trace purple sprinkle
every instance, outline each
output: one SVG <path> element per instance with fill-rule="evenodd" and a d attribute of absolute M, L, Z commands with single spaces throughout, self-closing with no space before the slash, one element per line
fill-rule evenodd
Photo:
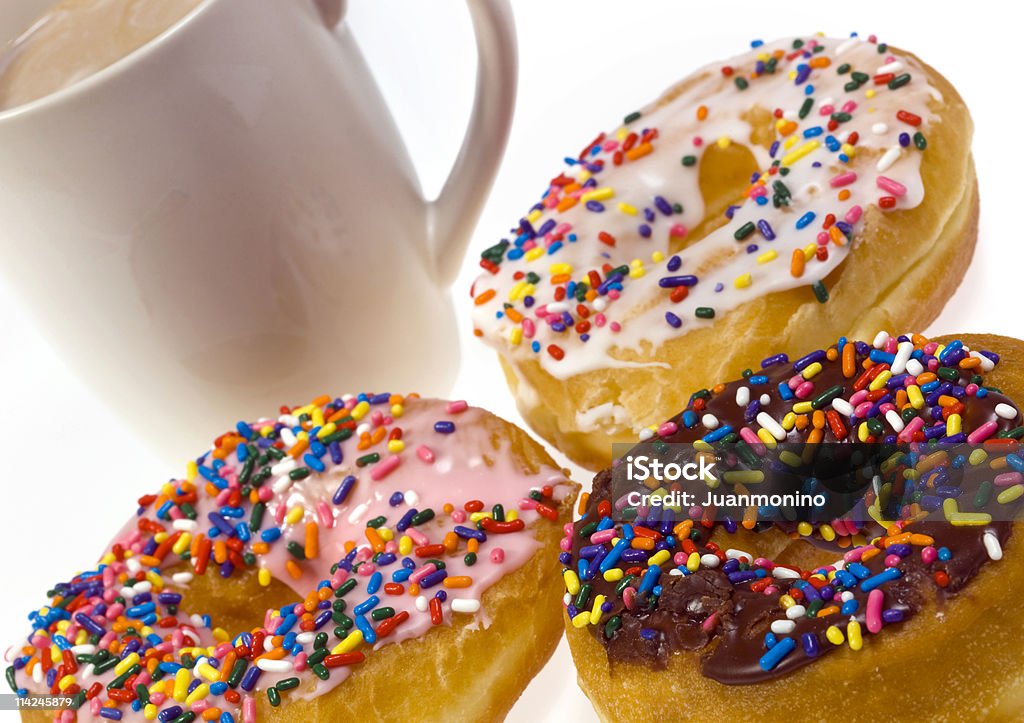
<path fill-rule="evenodd" d="M 679 329 L 682 325 L 682 320 L 670 310 L 665 313 L 665 318 L 668 324 L 674 328 Z"/>

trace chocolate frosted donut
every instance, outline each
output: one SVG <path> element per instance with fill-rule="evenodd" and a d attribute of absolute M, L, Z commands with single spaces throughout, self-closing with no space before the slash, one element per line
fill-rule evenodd
<path fill-rule="evenodd" d="M 773 707 L 801 718 L 823 718 L 821 691 L 844 686 L 861 715 L 890 719 L 903 710 L 934 719 L 968 710 L 997 721 L 1019 713 L 1024 699 L 1019 654 L 1024 622 L 1011 608 L 1024 588 L 1024 570 L 1017 559 L 1018 509 L 1024 501 L 1024 425 L 1016 401 L 1024 397 L 1024 342 L 1001 337 L 963 336 L 932 341 L 918 335 L 891 337 L 882 332 L 870 343 L 846 340 L 795 359 L 775 354 L 736 381 L 695 392 L 684 411 L 644 435 L 646 439 L 597 476 L 582 515 L 562 541 L 568 638 L 584 690 L 604 720 L 629 720 L 640 710 L 651 717 L 688 718 L 713 709 L 723 719 L 742 718 L 753 701 L 770 700 Z M 857 463 L 878 455 L 860 487 L 812 478 L 805 489 L 836 499 L 847 496 L 845 506 L 802 517 L 787 509 L 743 502 L 783 491 L 776 484 L 816 455 L 862 452 Z M 654 485 L 630 477 L 629 465 L 654 447 L 670 457 L 678 450 L 753 462 L 652 492 Z M 673 505 L 668 492 L 690 492 L 687 504 Z"/>

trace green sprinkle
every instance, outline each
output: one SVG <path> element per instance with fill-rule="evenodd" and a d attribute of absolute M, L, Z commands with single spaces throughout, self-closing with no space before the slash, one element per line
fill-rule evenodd
<path fill-rule="evenodd" d="M 342 597 L 356 587 L 357 582 L 354 578 L 350 578 L 341 584 L 335 591 L 335 596 L 339 598 Z"/>
<path fill-rule="evenodd" d="M 636 111 L 631 113 L 624 117 L 623 124 L 628 125 L 642 117 L 642 113 L 640 111 Z"/>
<path fill-rule="evenodd" d="M 280 691 L 289 690 L 298 687 L 300 681 L 298 677 L 292 677 L 279 681 L 275 687 Z"/>
<path fill-rule="evenodd" d="M 811 97 L 807 97 L 803 102 L 799 111 L 798 115 L 800 119 L 805 119 L 810 113 L 813 108 L 814 103 L 814 99 Z"/>
<path fill-rule="evenodd" d="M 697 318 L 708 319 L 713 319 L 715 316 L 715 310 L 710 307 L 697 307 L 695 310 L 695 315 Z"/>
<path fill-rule="evenodd" d="M 837 74 L 843 75 L 851 71 L 851 65 L 848 63 L 844 63 L 837 67 Z"/>
<path fill-rule="evenodd" d="M 500 522 L 505 522 L 505 516 L 504 507 L 500 504 L 495 504 L 492 509 L 492 516 L 495 521 Z"/>
<path fill-rule="evenodd" d="M 395 614 L 395 609 L 392 607 L 381 607 L 374 609 L 371 613 L 371 618 L 375 621 L 381 621 L 393 617 Z"/>
<path fill-rule="evenodd" d="M 911 75 L 907 73 L 904 73 L 892 79 L 888 84 L 889 89 L 894 90 L 906 85 L 911 81 Z"/>
<path fill-rule="evenodd" d="M 295 558 L 301 561 L 306 559 L 303 545 L 293 540 L 288 542 L 286 546 L 287 551 Z"/>
<path fill-rule="evenodd" d="M 358 458 L 356 461 L 356 467 L 364 467 L 370 464 L 377 463 L 380 459 L 380 453 L 371 453 Z"/>
<path fill-rule="evenodd" d="M 683 156 L 681 162 L 683 166 L 689 167 L 694 166 L 697 162 L 697 157 L 694 155 L 687 155 Z"/>
<path fill-rule="evenodd" d="M 974 499 L 974 506 L 979 509 L 985 507 L 989 501 L 993 490 L 993 485 L 991 481 L 985 480 L 980 484 Z"/>
<path fill-rule="evenodd" d="M 468 566 L 472 566 L 476 564 L 477 558 L 477 554 L 472 552 L 468 552 L 464 557 L 464 563 Z"/>
<path fill-rule="evenodd" d="M 868 82 L 870 80 L 870 76 L 865 73 L 856 71 L 851 74 L 851 78 L 859 84 L 861 85 Z"/>
<path fill-rule="evenodd" d="M 819 303 L 826 303 L 829 299 L 829 293 L 823 282 L 819 280 L 812 285 L 812 289 L 816 298 Z"/>
<path fill-rule="evenodd" d="M 270 703 L 274 707 L 280 706 L 281 700 L 280 695 L 276 687 L 272 686 L 267 689 L 267 696 Z"/>
<path fill-rule="evenodd" d="M 419 512 L 411 518 L 411 523 L 413 526 L 417 526 L 427 522 L 434 518 L 435 514 L 433 510 L 428 508 Z"/>
<path fill-rule="evenodd" d="M 924 151 L 927 147 L 927 141 L 925 136 L 920 132 L 916 132 L 913 136 L 913 141 L 915 145 L 918 149 Z"/>
<path fill-rule="evenodd" d="M 734 83 L 739 90 L 746 90 L 749 86 L 749 82 L 744 78 L 737 75 L 734 79 Z"/>
<path fill-rule="evenodd" d="M 959 373 L 956 369 L 948 367 L 939 367 L 936 373 L 939 377 L 948 381 L 959 381 Z"/>
<path fill-rule="evenodd" d="M 827 389 L 812 400 L 812 408 L 817 410 L 825 407 L 842 394 L 843 390 L 843 385 L 836 385 Z"/>
<path fill-rule="evenodd" d="M 299 467 L 288 472 L 289 479 L 297 481 L 308 477 L 312 474 L 312 470 L 307 467 Z"/>
<path fill-rule="evenodd" d="M 254 532 L 260 530 L 264 513 L 266 509 L 265 503 L 261 501 L 255 504 L 252 509 L 249 524 L 250 530 Z"/>
<path fill-rule="evenodd" d="M 742 241 L 751 235 L 755 230 L 755 225 L 752 221 L 748 221 L 738 228 L 734 233 L 734 238 L 738 241 Z"/>
<path fill-rule="evenodd" d="M 611 639 L 621 626 L 621 617 L 617 615 L 609 619 L 605 625 L 604 630 L 604 635 L 606 639 Z"/>
<path fill-rule="evenodd" d="M 325 681 L 329 679 L 330 673 L 328 669 L 321 663 L 311 664 L 311 668 L 317 677 Z"/>
<path fill-rule="evenodd" d="M 385 516 L 379 516 L 370 520 L 366 523 L 368 527 L 373 527 L 371 528 L 377 529 L 384 525 L 387 520 Z"/>

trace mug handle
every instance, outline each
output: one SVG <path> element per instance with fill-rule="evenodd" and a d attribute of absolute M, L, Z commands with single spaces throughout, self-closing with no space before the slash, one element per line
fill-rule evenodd
<path fill-rule="evenodd" d="M 467 0 L 475 34 L 478 62 L 474 102 L 468 128 L 453 166 L 436 200 L 427 203 L 428 258 L 433 262 L 435 279 L 444 286 L 451 284 L 460 268 L 465 250 L 496 174 L 508 139 L 515 103 L 517 79 L 517 51 L 515 27 L 509 0 Z M 314 0 L 326 25 L 334 27 L 344 15 L 346 0 Z"/>

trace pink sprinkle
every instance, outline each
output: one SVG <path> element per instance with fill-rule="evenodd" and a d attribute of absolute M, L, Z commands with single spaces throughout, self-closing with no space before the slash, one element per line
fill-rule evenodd
<path fill-rule="evenodd" d="M 912 419 L 898 436 L 899 441 L 908 442 L 913 440 L 914 434 L 922 429 L 924 425 L 924 421 L 921 417 L 916 417 Z"/>
<path fill-rule="evenodd" d="M 547 307 L 546 303 L 538 306 L 534 310 L 534 314 L 540 319 L 544 319 L 548 314 Z"/>
<path fill-rule="evenodd" d="M 453 509 L 451 516 L 452 520 L 457 524 L 461 524 L 467 519 L 467 515 L 465 511 L 461 509 Z"/>
<path fill-rule="evenodd" d="M 274 515 L 275 523 L 279 526 L 283 523 L 286 512 L 284 505 L 279 505 L 275 509 Z"/>
<path fill-rule="evenodd" d="M 632 610 L 634 608 L 636 592 L 636 589 L 628 586 L 623 591 L 622 597 L 624 605 L 628 610 Z"/>
<path fill-rule="evenodd" d="M 265 485 L 260 487 L 258 494 L 258 499 L 263 502 L 269 502 L 273 495 L 272 485 Z"/>
<path fill-rule="evenodd" d="M 606 316 L 602 313 L 599 313 L 594 316 L 593 321 L 594 325 L 599 328 L 603 327 L 606 324 L 607 320 Z"/>
<path fill-rule="evenodd" d="M 680 551 L 675 554 L 673 558 L 673 563 L 677 566 L 686 564 L 688 556 L 685 552 Z"/>
<path fill-rule="evenodd" d="M 321 500 L 316 505 L 316 511 L 321 526 L 329 529 L 334 527 L 334 518 L 327 504 Z"/>
<path fill-rule="evenodd" d="M 256 719 L 256 703 L 254 698 L 250 696 L 245 696 L 242 703 L 242 711 L 243 723 L 255 723 Z"/>
<path fill-rule="evenodd" d="M 377 570 L 376 565 L 370 562 L 366 562 L 358 568 L 358 574 L 362 576 L 369 576 Z"/>
<path fill-rule="evenodd" d="M 831 178 L 829 183 L 831 187 L 836 188 L 848 185 L 857 180 L 857 174 L 852 171 L 847 171 Z"/>
<path fill-rule="evenodd" d="M 518 508 L 521 510 L 535 510 L 537 507 L 537 502 L 529 498 L 521 498 L 518 503 Z"/>
<path fill-rule="evenodd" d="M 802 375 L 797 374 L 788 379 L 787 385 L 790 390 L 794 390 L 800 386 L 804 381 Z"/>
<path fill-rule="evenodd" d="M 567 537 L 571 537 L 573 533 L 574 529 L 573 523 L 569 522 L 563 526 L 563 532 Z"/>
<path fill-rule="evenodd" d="M 867 400 L 868 394 L 868 390 L 864 389 L 854 393 L 849 399 L 849 403 L 855 407 L 863 402 Z"/>
<path fill-rule="evenodd" d="M 970 383 L 965 388 L 965 393 L 969 396 L 975 396 L 979 388 L 977 384 Z"/>
<path fill-rule="evenodd" d="M 884 596 L 882 590 L 875 588 L 869 593 L 866 608 L 866 619 L 868 631 L 876 635 L 881 630 L 883 625 L 881 615 Z"/>
<path fill-rule="evenodd" d="M 703 140 L 701 136 L 695 136 L 692 141 L 694 146 L 697 147 L 701 147 L 703 143 Z"/>
<path fill-rule="evenodd" d="M 871 546 L 861 546 L 848 551 L 842 556 L 845 563 L 854 562 L 859 562 L 862 558 L 863 554 L 868 550 L 875 549 Z M 834 520 L 833 527 L 836 526 Z"/>
<path fill-rule="evenodd" d="M 822 116 L 826 116 L 830 115 L 834 112 L 835 108 L 832 104 L 826 104 L 819 109 L 819 114 Z"/>
<path fill-rule="evenodd" d="M 468 405 L 466 401 L 462 400 L 449 402 L 446 407 L 446 411 L 450 414 L 458 414 L 468 409 Z"/>
<path fill-rule="evenodd" d="M 198 700 L 193 703 L 190 707 L 191 711 L 197 714 L 201 714 L 210 707 L 210 703 L 206 700 Z M 297 666 L 295 670 L 298 670 Z"/>
<path fill-rule="evenodd" d="M 804 381 L 794 391 L 795 396 L 800 399 L 805 399 L 811 396 L 814 391 L 814 384 L 810 381 Z"/>
<path fill-rule="evenodd" d="M 703 632 L 710 632 L 714 630 L 718 623 L 719 614 L 716 610 L 702 622 L 701 626 Z"/>
<path fill-rule="evenodd" d="M 774 562 L 766 558 L 756 558 L 753 562 L 754 566 L 760 567 L 767 570 L 773 570 L 776 566 Z"/>
<path fill-rule="evenodd" d="M 856 223 L 862 217 L 862 208 L 860 205 L 856 205 L 851 207 L 845 216 L 844 219 L 847 223 L 852 224 Z"/>
<path fill-rule="evenodd" d="M 294 670 L 298 672 L 303 672 L 306 668 L 307 654 L 304 652 L 296 656 L 294 660 Z"/>
<path fill-rule="evenodd" d="M 677 431 L 678 427 L 676 423 L 672 422 L 665 422 L 659 426 L 658 431 L 658 435 L 663 437 L 672 435 Z"/>
<path fill-rule="evenodd" d="M 885 176 L 877 176 L 876 183 L 878 187 L 890 193 L 894 196 L 899 197 L 904 196 L 907 192 L 906 187 L 902 184 Z"/>
<path fill-rule="evenodd" d="M 1006 472 L 995 476 L 993 481 L 994 485 L 1001 487 L 1011 486 L 1020 483 L 1022 480 L 1022 475 L 1018 472 Z"/>
<path fill-rule="evenodd" d="M 590 540 L 591 544 L 603 544 L 613 539 L 617 533 L 615 529 L 609 528 L 610 529 L 595 532 L 591 535 Z"/>
<path fill-rule="evenodd" d="M 750 428 L 745 426 L 746 427 L 741 428 L 740 433 L 741 438 L 747 443 L 751 445 L 759 445 L 763 447 L 760 440 L 754 432 Z"/>
<path fill-rule="evenodd" d="M 331 580 L 331 584 L 332 588 L 336 588 L 342 584 L 348 577 L 348 571 L 341 568 L 338 568 L 336 572 L 332 576 Z"/>
<path fill-rule="evenodd" d="M 535 330 L 535 326 L 534 322 L 530 319 L 524 318 L 521 325 L 523 330 L 523 336 L 528 339 L 534 338 Z"/>
<path fill-rule="evenodd" d="M 682 224 L 677 224 L 673 225 L 670 229 L 670 238 L 684 238 L 688 233 L 687 227 Z"/>
<path fill-rule="evenodd" d="M 611 331 L 615 333 L 618 333 L 621 329 L 621 325 L 617 322 L 611 322 L 610 327 Z"/>
<path fill-rule="evenodd" d="M 899 555 L 891 554 L 885 557 L 884 561 L 885 567 L 895 567 L 900 563 L 902 558 L 901 559 Z"/>
<path fill-rule="evenodd" d="M 841 111 L 845 113 L 851 113 L 856 110 L 857 106 L 856 102 L 852 100 L 848 100 L 841 108 Z"/>
<path fill-rule="evenodd" d="M 610 289 L 607 295 L 609 299 L 613 300 L 617 300 L 621 296 L 621 292 L 616 289 Z"/>
<path fill-rule="evenodd" d="M 436 565 L 433 563 L 427 563 L 412 573 L 409 578 L 409 581 L 413 583 L 418 583 L 426 576 L 436 571 Z"/>
<path fill-rule="evenodd" d="M 921 549 L 921 556 L 923 564 L 930 564 L 937 559 L 937 551 L 935 547 L 931 546 L 927 546 Z"/>
<path fill-rule="evenodd" d="M 998 429 L 998 423 L 994 421 L 988 421 L 969 434 L 967 440 L 969 444 L 973 444 L 983 442 L 994 434 L 995 434 Z"/>
<path fill-rule="evenodd" d="M 501 548 L 494 548 L 491 552 L 490 557 L 491 561 L 496 564 L 500 564 L 504 562 L 505 556 L 504 550 Z"/>
<path fill-rule="evenodd" d="M 435 460 L 435 456 L 432 450 L 425 445 L 420 445 L 416 451 L 418 457 L 424 462 L 428 464 L 433 464 Z"/>
<path fill-rule="evenodd" d="M 411 538 L 415 544 L 421 546 L 429 544 L 429 539 L 415 527 L 409 527 L 404 533 Z"/>

